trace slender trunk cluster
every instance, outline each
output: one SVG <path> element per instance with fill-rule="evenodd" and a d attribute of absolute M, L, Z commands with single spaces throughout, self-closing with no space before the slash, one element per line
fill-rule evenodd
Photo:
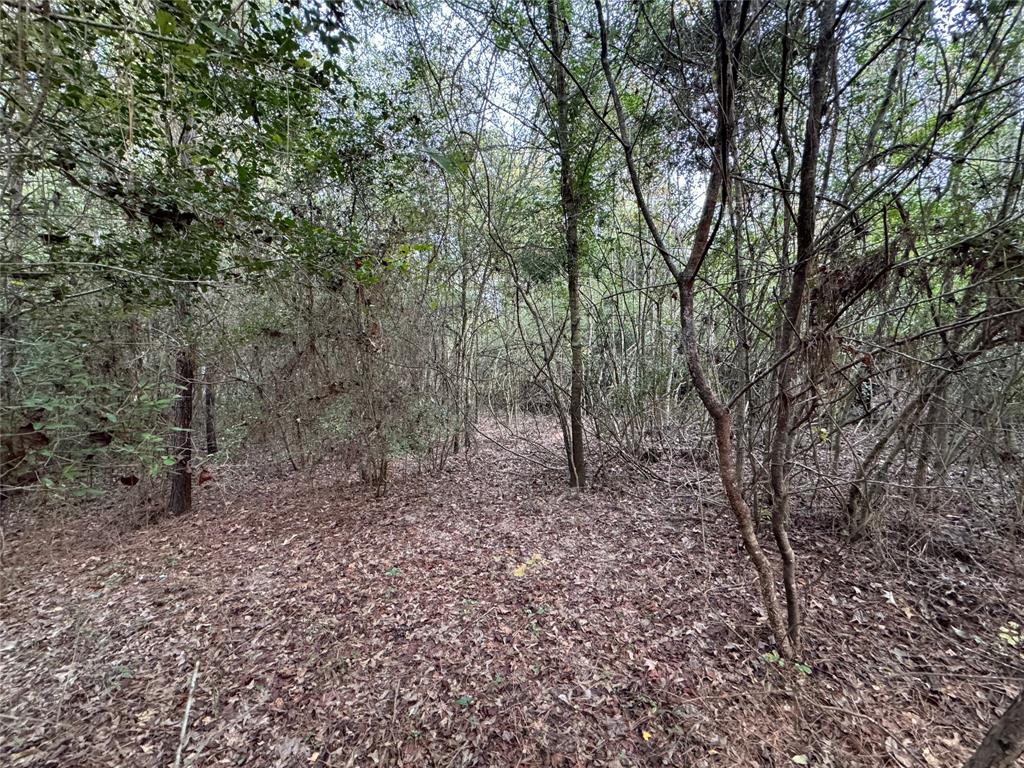
<path fill-rule="evenodd" d="M 0 368 L 0 525 L 2 521 L 3 506 L 13 484 L 20 458 L 16 440 L 20 415 L 16 406 L 18 399 L 18 384 L 15 373 L 21 339 L 22 289 L 12 275 L 23 264 L 27 239 L 25 212 L 26 163 L 18 142 L 19 134 L 28 128 L 26 122 L 39 116 L 24 114 L 25 107 L 33 102 L 34 96 L 24 56 L 23 44 L 28 18 L 24 9 L 19 8 L 13 19 L 18 29 L 13 49 L 5 53 L 14 72 L 17 98 L 4 98 L 0 119 L 4 172 L 0 201 L 6 216 L 0 241 Z"/>
<path fill-rule="evenodd" d="M 735 125 L 734 103 L 738 63 L 741 57 L 743 33 L 750 7 L 748 1 L 737 5 L 728 2 L 716 3 L 718 107 L 716 138 L 711 171 L 704 195 L 704 202 L 685 266 L 681 270 L 665 241 L 647 202 L 634 156 L 634 146 L 609 56 L 608 27 L 601 0 L 595 0 L 600 33 L 602 68 L 616 116 L 617 138 L 621 146 L 635 198 L 651 237 L 677 284 L 680 298 L 680 320 L 683 352 L 694 388 L 714 424 L 720 481 L 730 509 L 734 515 L 743 544 L 757 574 L 759 589 L 772 635 L 783 656 L 794 657 L 797 649 L 779 601 L 774 569 L 758 537 L 751 510 L 743 495 L 738 475 L 736 438 L 733 432 L 733 415 L 730 408 L 714 391 L 701 361 L 694 319 L 694 292 L 701 268 L 711 246 L 719 220 L 719 205 L 729 186 L 728 150 Z M 792 599 L 797 599 L 794 589 Z"/>

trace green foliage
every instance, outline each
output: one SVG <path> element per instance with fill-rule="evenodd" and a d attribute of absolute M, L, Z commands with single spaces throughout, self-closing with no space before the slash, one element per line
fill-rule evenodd
<path fill-rule="evenodd" d="M 18 428 L 27 434 L 25 453 L 14 471 L 24 478 L 36 477 L 50 491 L 80 495 L 94 495 L 97 485 L 103 486 L 110 476 L 155 475 L 166 465 L 166 440 L 157 434 L 171 400 L 146 387 L 138 378 L 125 376 L 123 354 L 116 343 L 94 339 L 88 344 L 82 340 L 87 329 L 64 323 L 49 336 L 34 341 L 30 354 L 22 354 L 15 373 L 23 384 L 18 411 L 6 413 L 7 418 L 32 419 Z"/>

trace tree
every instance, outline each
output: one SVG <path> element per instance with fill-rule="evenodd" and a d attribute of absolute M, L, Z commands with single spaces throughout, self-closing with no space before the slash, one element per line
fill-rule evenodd
<path fill-rule="evenodd" d="M 571 376 L 569 406 L 570 428 L 570 445 L 568 453 L 569 483 L 572 487 L 581 488 L 586 484 L 583 425 L 583 349 L 580 324 L 580 251 L 579 232 L 580 210 L 569 132 L 570 116 L 569 96 L 564 65 L 563 29 L 568 36 L 569 26 L 559 13 L 556 0 L 546 0 L 546 9 L 549 52 L 552 60 L 550 85 L 555 103 L 555 139 L 559 162 L 559 191 L 564 222 L 569 321 L 569 341 L 571 353 Z"/>

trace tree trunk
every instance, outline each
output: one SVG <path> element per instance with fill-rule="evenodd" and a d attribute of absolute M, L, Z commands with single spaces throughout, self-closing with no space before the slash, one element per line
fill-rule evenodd
<path fill-rule="evenodd" d="M 600 32 L 601 63 L 618 125 L 617 139 L 621 145 L 635 199 L 656 247 L 675 280 L 680 292 L 680 321 L 683 352 L 694 388 L 713 422 L 719 461 L 719 476 L 729 507 L 734 515 L 744 546 L 757 574 L 760 592 L 770 631 L 783 656 L 792 658 L 795 654 L 782 617 L 772 565 L 758 539 L 749 505 L 745 501 L 737 481 L 735 447 L 730 409 L 713 391 L 700 359 L 694 320 L 694 287 L 703 262 L 712 242 L 713 226 L 719 198 L 728 188 L 727 149 L 735 120 L 733 96 L 736 83 L 736 64 L 739 60 L 741 39 L 731 39 L 734 29 L 742 29 L 750 7 L 747 2 L 740 5 L 736 17 L 727 1 L 716 5 L 716 23 L 718 35 L 718 114 L 717 145 L 702 208 L 686 265 L 680 270 L 647 203 L 636 164 L 625 112 L 609 59 L 608 29 L 601 0 L 594 0 Z"/>
<path fill-rule="evenodd" d="M 786 595 L 788 634 L 792 647 L 798 652 L 801 617 L 796 582 L 796 558 L 788 537 L 788 479 L 793 427 L 793 386 L 797 356 L 793 352 L 793 345 L 799 342 L 806 286 L 813 265 L 817 194 L 817 171 L 822 123 L 834 51 L 833 47 L 835 0 L 826 0 L 819 13 L 820 32 L 812 64 L 808 114 L 800 172 L 799 205 L 796 229 L 797 251 L 789 295 L 780 322 L 776 360 L 782 361 L 777 374 L 776 417 L 768 458 L 773 503 L 772 514 L 772 531 L 783 562 L 783 581 Z"/>
<path fill-rule="evenodd" d="M 215 392 L 212 380 L 212 372 L 208 371 L 205 377 L 204 388 L 204 405 L 206 448 L 207 455 L 217 453 L 218 449 L 215 415 Z"/>
<path fill-rule="evenodd" d="M 564 220 L 570 332 L 571 370 L 569 410 L 570 443 L 568 459 L 570 487 L 581 488 L 585 487 L 586 475 L 583 435 L 582 395 L 583 389 L 582 339 L 580 332 L 579 289 L 579 203 L 574 185 L 569 130 L 569 103 L 562 57 L 562 31 L 554 0 L 547 0 L 547 20 L 553 61 L 552 78 L 557 114 L 555 135 L 560 163 L 560 194 Z"/>
<path fill-rule="evenodd" d="M 19 142 L 20 121 L 27 117 L 19 113 L 19 100 L 9 101 L 5 99 L 4 112 L 1 116 L 3 128 L 3 150 L 6 160 L 1 199 L 6 201 L 7 221 L 0 240 L 0 300 L 3 304 L 0 308 L 0 522 L 4 511 L 3 507 L 21 460 L 14 444 L 18 425 L 18 388 L 14 370 L 17 362 L 21 328 L 20 316 L 23 308 L 22 290 L 10 276 L 23 262 L 27 239 L 24 217 L 25 149 Z M 18 37 L 10 62 L 20 72 L 18 95 L 28 103 L 31 95 L 25 67 L 21 57 L 23 43 L 20 36 L 26 25 L 26 12 L 20 6 L 17 12 Z"/>
<path fill-rule="evenodd" d="M 166 512 L 173 517 L 191 512 L 192 486 L 191 463 L 193 450 L 192 433 L 195 369 L 194 350 L 190 344 L 183 341 L 176 353 L 174 380 L 176 391 L 173 413 L 172 433 L 170 440 L 171 454 L 174 462 L 170 475 L 170 488 Z M 178 324 L 180 333 L 185 333 L 188 316 L 188 296 L 178 300 Z"/>
<path fill-rule="evenodd" d="M 1011 768 L 1024 753 L 1024 690 L 1022 690 L 1004 713 L 992 726 L 986 734 L 976 752 L 965 764 L 965 768 Z"/>
<path fill-rule="evenodd" d="M 20 159 L 16 154 L 15 159 L 10 163 L 5 181 L 4 197 L 8 200 L 8 222 L 2 242 L 2 276 L 0 284 L 0 297 L 2 304 L 0 315 L 0 511 L 12 485 L 19 461 L 14 441 L 17 430 L 17 381 L 14 375 L 20 331 L 19 317 L 22 307 L 21 290 L 8 275 L 22 263 L 23 233 L 22 201 L 23 171 Z"/>
<path fill-rule="evenodd" d="M 736 479 L 741 490 L 745 488 L 744 475 L 744 465 L 747 454 L 747 442 L 750 438 L 751 433 L 747 428 L 747 414 L 751 404 L 750 387 L 751 383 L 750 368 L 750 334 L 747 303 L 746 272 L 743 261 L 744 233 L 740 219 L 741 211 L 737 208 L 743 204 L 741 183 L 735 180 L 733 194 L 728 204 L 728 213 L 733 236 L 733 250 L 736 290 L 737 324 L 736 328 L 737 352 L 739 359 L 739 371 L 737 389 L 747 393 L 739 400 L 734 416 L 734 430 L 736 434 Z M 752 480 L 756 485 L 756 473 L 752 471 Z M 753 495 L 756 504 L 756 486 Z"/>
<path fill-rule="evenodd" d="M 935 450 L 937 422 L 940 417 L 938 412 L 937 401 L 933 398 L 929 406 L 924 422 L 920 444 L 918 460 L 915 469 L 912 492 L 913 500 L 927 499 L 930 495 L 924 492 L 924 486 L 929 482 L 928 469 L 937 453 Z"/>

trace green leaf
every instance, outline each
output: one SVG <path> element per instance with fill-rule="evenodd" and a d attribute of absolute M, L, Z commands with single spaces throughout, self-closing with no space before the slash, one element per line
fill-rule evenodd
<path fill-rule="evenodd" d="M 474 700 L 471 695 L 463 695 L 458 699 L 456 703 L 461 707 L 465 708 L 472 704 Z"/>
<path fill-rule="evenodd" d="M 236 169 L 239 186 L 244 187 L 251 183 L 255 179 L 256 175 L 255 169 L 251 166 L 246 164 L 239 164 Z"/>
<path fill-rule="evenodd" d="M 424 153 L 440 167 L 444 172 L 451 174 L 458 174 L 465 173 L 468 169 L 470 162 L 470 156 L 464 151 L 460 150 L 450 153 L 443 152 L 425 147 Z"/>
<path fill-rule="evenodd" d="M 173 15 L 167 11 L 162 9 L 156 9 L 155 18 L 156 25 L 161 34 L 168 36 L 172 35 L 176 26 L 176 21 Z"/>
<path fill-rule="evenodd" d="M 809 760 L 807 756 L 803 754 L 799 754 L 791 757 L 792 763 L 799 765 L 809 765 Z"/>

